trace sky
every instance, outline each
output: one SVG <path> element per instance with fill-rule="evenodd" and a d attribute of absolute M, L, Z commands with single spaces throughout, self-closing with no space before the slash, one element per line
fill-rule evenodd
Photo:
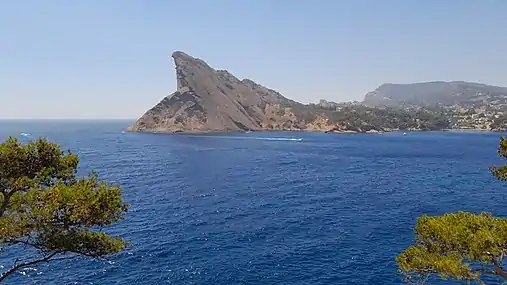
<path fill-rule="evenodd" d="M 384 83 L 403 83 L 460 80 L 507 86 L 507 16 L 507 0 L 349 0 L 73 0 L 0 0 L 0 118 L 137 118 L 163 98 L 176 90 L 175 65 L 170 57 L 173 51 L 179 50 L 204 60 L 215 69 L 226 69 L 240 78 L 248 78 L 275 90 L 292 99 L 306 103 L 323 99 L 337 101 L 362 100 L 365 94 Z"/>

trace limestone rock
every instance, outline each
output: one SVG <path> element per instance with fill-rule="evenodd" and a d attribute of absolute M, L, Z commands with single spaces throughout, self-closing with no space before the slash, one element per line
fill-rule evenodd
<path fill-rule="evenodd" d="M 324 124 L 319 116 L 308 116 L 307 106 L 289 99 L 277 92 L 247 79 L 240 80 L 226 70 L 215 70 L 202 60 L 178 51 L 172 54 L 176 66 L 177 82 L 177 91 L 163 99 L 128 128 L 131 131 L 162 132 L 212 132 L 258 130 L 326 130 L 332 128 Z M 315 119 L 319 119 L 317 125 L 312 125 Z"/>

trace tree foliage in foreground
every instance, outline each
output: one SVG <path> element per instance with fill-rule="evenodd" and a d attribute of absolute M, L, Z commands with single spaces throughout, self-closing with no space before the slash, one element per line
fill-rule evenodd
<path fill-rule="evenodd" d="M 416 237 L 415 245 L 411 246 L 398 256 L 396 260 L 400 271 L 404 274 L 407 281 L 415 283 L 423 283 L 432 274 L 444 279 L 450 278 L 470 282 L 485 284 L 483 280 L 486 275 L 507 279 L 507 271 L 503 266 L 504 259 L 507 254 L 507 219 L 495 217 L 488 213 L 475 214 L 464 212 L 459 212 L 436 216 L 423 216 L 418 219 L 415 229 Z M 501 181 L 507 180 L 507 166 L 490 167 L 492 174 Z M 502 158 L 507 158 L 507 140 L 501 138 L 498 153 Z"/>
<path fill-rule="evenodd" d="M 122 202 L 120 187 L 99 180 L 95 172 L 84 178 L 76 177 L 79 160 L 77 154 L 62 151 L 59 145 L 40 139 L 24 144 L 14 138 L 10 138 L 0 145 L 0 227 L 0 256 L 16 259 L 13 265 L 2 264 L 7 269 L 0 273 L 0 282 L 16 271 L 39 263 L 62 259 L 69 259 L 81 256 L 100 258 L 119 252 L 125 248 L 127 244 L 123 239 L 111 236 L 101 231 L 101 228 L 123 219 L 128 206 Z M 23 249 L 24 256 L 14 256 L 8 249 Z M 30 259 L 24 259 L 26 254 L 33 254 Z"/>

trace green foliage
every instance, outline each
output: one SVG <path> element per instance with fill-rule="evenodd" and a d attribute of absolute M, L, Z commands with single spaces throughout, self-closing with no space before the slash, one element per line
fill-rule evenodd
<path fill-rule="evenodd" d="M 502 257 L 507 240 L 507 220 L 493 217 L 488 213 L 476 214 L 462 212 L 433 217 L 425 216 L 420 217 L 415 229 L 416 235 L 416 245 L 410 247 L 396 258 L 400 269 L 409 279 L 413 280 L 421 275 L 436 274 L 444 279 L 449 278 L 460 280 L 468 280 L 479 281 L 482 274 L 494 272 L 494 269 L 485 269 L 489 265 L 494 266 L 494 262 L 500 262 L 499 258 Z"/>
<path fill-rule="evenodd" d="M 413 109 L 405 109 L 388 107 L 382 108 L 374 108 L 358 105 L 352 105 L 350 106 L 345 106 L 335 111 L 328 113 L 330 122 L 335 123 L 348 125 L 350 129 L 359 129 L 367 131 L 372 129 L 379 130 L 406 130 L 410 129 L 427 130 L 438 130 L 450 128 L 450 123 L 445 113 L 439 109 L 423 109 L 419 108 Z"/>
<path fill-rule="evenodd" d="M 123 239 L 101 232 L 100 228 L 122 220 L 128 207 L 121 199 L 121 187 L 98 180 L 97 174 L 93 173 L 85 178 L 76 178 L 79 159 L 75 153 L 61 151 L 61 147 L 42 138 L 24 145 L 14 138 L 10 138 L 0 145 L 0 243 L 3 248 L 3 254 L 7 253 L 10 248 L 19 245 L 27 246 L 37 250 L 40 255 L 27 262 L 15 264 L 0 275 L 0 282 L 17 270 L 30 265 L 62 258 L 72 258 L 78 256 L 88 256 L 94 258 L 99 258 L 122 251 L 128 245 Z"/>
<path fill-rule="evenodd" d="M 488 275 L 500 277 L 507 279 L 507 273 L 503 270 L 502 266 L 507 249 L 507 219 L 503 218 L 493 217 L 491 213 L 476 214 L 464 212 L 459 212 L 436 216 L 424 216 L 420 217 L 414 230 L 416 235 L 415 245 L 411 246 L 396 258 L 400 272 L 404 274 L 407 280 L 416 283 L 423 283 L 430 275 L 437 275 L 443 279 L 452 278 L 458 280 L 474 281 L 483 285 L 483 275 Z M 490 167 L 492 174 L 500 180 L 506 180 L 507 174 L 507 166 Z M 498 153 L 501 157 L 507 158 L 507 140 L 501 138 Z"/>
<path fill-rule="evenodd" d="M 507 165 L 504 165 L 500 166 L 496 166 L 490 167 L 490 170 L 493 175 L 494 176 L 498 179 L 502 181 L 507 181 Z M 503 138 L 500 139 L 500 144 L 498 148 L 497 152 L 500 157 L 507 158 L 507 140 Z"/>

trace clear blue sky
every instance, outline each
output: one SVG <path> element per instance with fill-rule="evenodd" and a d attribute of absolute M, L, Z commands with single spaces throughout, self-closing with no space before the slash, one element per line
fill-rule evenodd
<path fill-rule="evenodd" d="M 386 82 L 401 83 L 442 80 L 464 80 L 507 86 L 507 0 L 306 0 L 79 0 L 32 0 L 0 0 L 0 117 L 90 117 L 136 118 L 176 88 L 174 66 L 170 56 L 173 51 L 179 50 L 203 59 L 216 68 L 227 69 L 240 78 L 248 78 L 278 91 L 288 97 L 304 102 L 316 101 L 321 98 L 337 101 L 360 100 L 365 93 Z"/>

